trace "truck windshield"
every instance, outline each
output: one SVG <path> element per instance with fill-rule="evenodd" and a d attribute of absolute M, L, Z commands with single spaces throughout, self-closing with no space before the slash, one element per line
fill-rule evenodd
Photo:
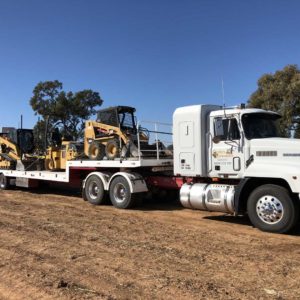
<path fill-rule="evenodd" d="M 259 113 L 253 113 L 249 114 L 244 114 L 242 117 L 242 122 L 246 138 L 250 140 L 251 139 L 256 139 L 274 137 L 280 137 L 278 122 L 278 119 L 280 119 L 280 116 L 275 114 Z"/>

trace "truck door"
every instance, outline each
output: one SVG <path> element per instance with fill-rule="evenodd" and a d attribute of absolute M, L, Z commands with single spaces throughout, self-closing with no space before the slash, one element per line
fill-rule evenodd
<path fill-rule="evenodd" d="M 209 146 L 209 151 L 208 155 L 209 167 L 210 172 L 209 173 L 210 177 L 231 178 L 237 178 L 241 177 L 244 170 L 244 158 L 243 143 L 241 134 L 237 119 L 234 117 L 212 117 L 210 121 L 210 126 L 211 140 Z"/>

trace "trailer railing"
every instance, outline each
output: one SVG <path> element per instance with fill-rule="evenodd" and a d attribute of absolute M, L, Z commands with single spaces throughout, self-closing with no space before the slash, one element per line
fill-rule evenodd
<path fill-rule="evenodd" d="M 173 158 L 173 152 L 172 129 L 172 124 L 159 122 L 147 121 L 142 121 L 137 123 L 137 136 L 138 156 L 139 160 L 142 158 L 155 158 L 158 160 L 165 158 Z"/>

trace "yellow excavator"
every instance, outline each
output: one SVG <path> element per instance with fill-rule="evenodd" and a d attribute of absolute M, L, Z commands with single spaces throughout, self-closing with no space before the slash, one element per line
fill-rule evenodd
<path fill-rule="evenodd" d="M 22 163 L 26 163 L 30 164 L 32 161 L 32 157 L 29 155 L 32 154 L 34 150 L 33 131 L 29 129 L 17 129 L 10 127 L 5 127 L 0 134 L 0 168 L 7 169 L 16 169 L 17 162 Z"/>
<path fill-rule="evenodd" d="M 86 121 L 85 127 L 84 148 L 84 152 L 87 157 L 92 160 L 100 160 L 105 157 L 110 160 L 117 158 L 137 157 L 141 155 L 148 156 L 155 153 L 157 145 L 149 145 L 149 132 L 145 128 L 137 130 L 135 114 L 136 109 L 128 106 L 116 106 L 103 109 L 98 112 L 96 121 Z M 162 143 L 158 141 L 160 150 L 164 148 Z"/>

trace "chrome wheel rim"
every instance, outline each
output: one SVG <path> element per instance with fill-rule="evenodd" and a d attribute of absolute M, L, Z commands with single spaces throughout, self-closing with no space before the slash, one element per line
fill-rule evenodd
<path fill-rule="evenodd" d="M 281 221 L 283 217 L 284 213 L 283 205 L 279 199 L 273 196 L 269 195 L 265 195 L 258 200 L 256 206 L 256 211 L 258 216 L 264 223 L 271 224 L 275 224 Z"/>
<path fill-rule="evenodd" d="M 117 183 L 114 188 L 114 198 L 116 202 L 121 203 L 125 201 L 126 199 L 126 187 L 121 183 Z"/>
<path fill-rule="evenodd" d="M 90 198 L 94 200 L 97 199 L 99 192 L 99 188 L 97 182 L 93 181 L 89 184 L 88 190 Z"/>

